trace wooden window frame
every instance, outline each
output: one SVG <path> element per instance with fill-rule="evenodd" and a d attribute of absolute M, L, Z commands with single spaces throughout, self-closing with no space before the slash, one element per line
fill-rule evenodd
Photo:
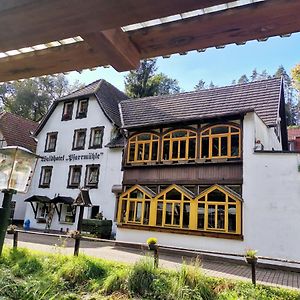
<path fill-rule="evenodd" d="M 141 192 L 146 193 L 136 185 L 122 193 L 119 199 L 118 208 L 117 219 L 120 226 L 132 226 L 133 230 L 135 225 L 139 229 L 162 231 L 178 233 L 190 234 L 223 238 L 236 239 L 243 240 L 242 231 L 242 199 L 234 192 L 232 192 L 227 188 L 218 185 L 214 185 L 208 188 L 195 198 L 187 193 L 178 186 L 174 184 L 165 189 L 156 196 L 147 195 L 151 199 L 146 199 L 144 193 L 142 198 L 134 199 L 130 199 L 130 193 L 137 189 Z M 208 228 L 208 205 L 220 205 L 224 206 L 224 228 L 220 228 L 216 225 L 217 213 L 215 216 L 215 228 Z M 235 206 L 236 223 L 235 231 L 229 231 L 229 206 Z M 216 190 L 218 190 L 225 195 L 225 201 L 207 201 L 208 194 Z M 204 204 L 204 228 L 198 228 L 198 204 Z M 177 190 L 181 195 L 181 199 L 175 200 L 167 199 L 167 193 L 173 189 Z M 174 204 L 180 204 L 180 220 L 179 224 L 174 224 Z M 166 207 L 168 203 L 172 203 L 172 220 L 171 224 L 166 223 Z M 189 204 L 189 224 L 186 228 L 183 223 L 184 215 L 184 204 Z M 150 202 L 149 215 L 149 224 L 144 224 L 145 204 L 146 200 Z M 138 223 L 136 220 L 136 210 L 137 202 L 142 202 L 141 219 Z M 161 224 L 157 225 L 157 220 L 158 204 L 162 202 L 162 217 Z M 134 202 L 134 215 L 133 220 L 128 221 L 130 206 L 130 202 Z M 126 201 L 125 205 L 123 207 L 123 201 Z M 204 197 L 204 201 L 200 200 Z M 230 197 L 232 201 L 228 201 Z M 123 209 L 126 204 L 125 211 Z"/>
<path fill-rule="evenodd" d="M 96 188 L 98 188 L 99 179 L 100 175 L 100 164 L 88 164 L 90 165 L 86 165 L 85 178 L 85 187 L 87 187 L 91 189 Z M 95 183 L 88 183 L 89 169 L 95 167 L 93 168 L 97 168 L 97 182 Z"/>
<path fill-rule="evenodd" d="M 76 206 L 73 206 L 69 204 L 60 204 L 60 210 L 59 223 L 62 224 L 74 224 L 76 219 Z M 66 219 L 67 217 L 71 217 L 72 219 L 71 221 L 67 221 Z M 62 215 L 64 210 L 65 207 L 65 211 L 64 215 Z M 69 207 L 70 211 L 71 210 L 70 212 L 67 211 Z M 64 220 L 61 219 L 64 218 Z"/>
<path fill-rule="evenodd" d="M 89 102 L 89 98 L 81 98 L 83 99 L 78 99 L 76 114 L 76 119 L 80 119 L 85 118 L 87 117 Z M 80 107 L 82 103 L 83 102 L 87 102 L 87 107 L 85 112 L 80 112 Z"/>
<path fill-rule="evenodd" d="M 137 163 L 143 163 L 156 162 L 159 160 L 160 144 L 160 139 L 159 134 L 151 132 L 144 132 L 136 134 L 135 134 L 129 138 L 127 148 L 127 162 L 128 164 Z M 153 143 L 154 143 L 157 142 L 157 151 L 156 160 L 153 160 L 152 157 Z M 144 160 L 145 156 L 145 144 L 149 145 L 149 158 Z M 138 140 L 138 137 L 142 135 L 150 135 L 150 139 L 146 140 Z M 132 144 L 134 148 L 134 159 L 130 161 L 130 151 Z M 141 153 L 142 158 L 140 161 L 138 158 L 138 153 L 139 145 L 142 145 L 142 155 Z M 153 138 L 156 137 L 156 139 Z"/>
<path fill-rule="evenodd" d="M 145 203 L 149 201 L 149 218 L 147 226 L 151 224 L 151 209 L 152 195 L 148 194 L 137 186 L 133 186 L 133 187 L 129 189 L 120 196 L 118 206 L 118 217 L 117 215 L 118 222 L 128 224 L 132 224 L 145 225 L 144 223 L 145 209 Z M 142 204 L 141 211 L 141 217 L 140 221 L 136 221 L 136 215 L 138 202 Z M 130 198 L 130 194 L 136 190 L 137 190 L 143 194 L 143 198 Z M 129 216 L 130 206 L 131 203 L 134 203 L 134 213 L 133 220 L 129 220 Z M 122 209 L 123 205 L 123 201 L 127 201 L 126 202 L 125 221 L 123 222 L 121 221 L 123 212 Z M 145 197 L 147 196 L 148 198 Z"/>
<path fill-rule="evenodd" d="M 58 132 L 50 132 L 48 133 L 47 134 L 46 139 L 44 152 L 54 152 L 56 151 L 56 147 L 57 143 Z M 51 136 L 55 136 L 55 143 L 53 148 L 49 148 L 49 141 Z"/>
<path fill-rule="evenodd" d="M 235 234 L 241 235 L 242 228 L 241 230 L 242 218 L 242 202 L 233 194 L 232 194 L 218 186 L 215 185 L 202 192 L 202 193 L 194 199 L 197 205 L 197 216 L 196 223 L 198 223 L 198 204 L 204 204 L 204 228 L 198 228 L 198 224 L 196 224 L 197 230 L 201 231 L 218 233 Z M 215 210 L 216 212 L 218 206 L 224 206 L 224 212 L 225 216 L 224 225 L 224 229 L 220 228 L 217 228 L 217 223 L 218 217 L 216 213 L 215 214 L 215 227 L 213 228 L 208 227 L 208 206 L 210 205 L 215 206 Z M 236 228 L 235 232 L 228 230 L 228 225 L 229 205 L 234 205 L 236 209 Z M 208 201 L 208 195 L 215 190 L 219 191 L 225 195 L 225 201 Z M 233 199 L 235 201 L 230 203 L 229 198 Z M 204 201 L 200 200 L 204 198 Z"/>
<path fill-rule="evenodd" d="M 61 121 L 67 121 L 72 120 L 73 116 L 74 105 L 74 101 L 67 101 L 65 102 L 64 103 L 63 108 Z M 67 114 L 66 111 L 67 104 L 68 105 L 72 105 L 72 110 L 71 114 Z"/>
<path fill-rule="evenodd" d="M 52 176 L 53 166 L 42 166 L 41 169 L 39 183 L 39 188 L 50 188 L 51 180 Z M 49 183 L 45 183 L 44 181 L 45 177 L 45 173 L 48 169 L 50 172 L 50 174 Z"/>
<path fill-rule="evenodd" d="M 198 142 L 198 136 L 197 131 L 196 129 L 178 128 L 164 133 L 162 137 L 161 154 L 161 161 L 195 161 L 197 157 L 198 149 L 197 140 Z M 195 141 L 195 155 L 193 158 L 189 158 L 189 143 L 193 138 Z M 169 142 L 169 150 L 168 157 L 166 160 L 164 157 L 164 148 L 165 142 Z M 180 137 L 172 137 L 173 133 L 179 132 L 181 131 L 186 131 L 187 135 L 188 136 Z M 183 158 L 180 157 L 180 148 L 182 143 L 180 142 L 185 142 L 185 157 Z M 178 144 L 177 157 L 173 157 L 173 148 L 174 142 L 178 142 Z M 192 132 L 194 136 L 189 136 Z M 170 135 L 170 137 L 166 136 Z"/>
<path fill-rule="evenodd" d="M 154 198 L 155 204 L 155 210 L 156 214 L 155 218 L 156 220 L 157 214 L 157 208 L 159 203 L 163 203 L 162 220 L 162 225 L 156 225 L 157 223 L 157 219 L 155 223 L 156 226 L 161 227 L 175 228 L 186 229 L 190 229 L 183 226 L 183 218 L 184 204 L 189 204 L 190 206 L 190 213 L 191 211 L 191 205 L 192 197 L 182 191 L 175 185 L 171 185 L 160 193 Z M 179 200 L 167 199 L 167 193 L 171 191 L 174 189 L 181 194 L 181 199 Z M 171 224 L 166 223 L 166 210 L 167 204 L 172 204 L 172 220 Z M 179 224 L 174 224 L 174 214 L 175 204 L 180 204 L 180 219 Z M 191 215 L 189 212 L 189 225 L 191 220 Z M 187 198 L 189 199 L 184 199 Z"/>
<path fill-rule="evenodd" d="M 98 126 L 96 127 L 92 127 L 90 130 L 89 148 L 90 149 L 98 149 L 102 148 L 103 144 L 103 142 L 104 128 L 106 127 L 102 126 Z M 96 130 L 100 130 L 101 132 L 101 137 L 100 144 L 96 144 L 95 146 L 94 141 L 95 132 Z"/>
<path fill-rule="evenodd" d="M 73 137 L 72 150 L 83 150 L 85 149 L 86 135 L 87 129 L 85 128 L 81 128 L 79 129 L 75 129 L 74 132 Z M 78 134 L 80 133 L 83 132 L 84 134 L 84 139 L 83 146 L 76 146 L 78 139 Z"/>
<path fill-rule="evenodd" d="M 239 125 L 237 125 L 222 123 L 223 124 L 218 124 L 207 126 L 201 129 L 200 136 L 200 159 L 209 159 L 207 160 L 216 159 L 240 159 L 241 157 L 241 129 Z M 231 137 L 233 136 L 238 136 L 239 138 L 238 155 L 231 155 Z M 208 157 L 202 157 L 202 146 L 203 140 L 204 138 L 208 138 Z M 227 155 L 222 155 L 221 152 L 221 139 L 222 137 L 226 137 L 227 141 Z M 228 127 L 228 132 L 226 133 L 222 133 L 218 134 L 212 133 L 212 129 L 216 128 L 219 127 Z M 218 139 L 218 154 L 217 156 L 213 155 L 213 139 L 217 139 L 216 138 Z M 232 128 L 239 130 L 236 132 L 232 132 Z M 208 131 L 208 134 L 202 134 L 207 131 Z"/>
<path fill-rule="evenodd" d="M 69 167 L 68 180 L 67 184 L 67 188 L 79 188 L 80 186 L 82 171 L 82 165 L 70 165 Z M 80 170 L 79 181 L 80 182 L 75 184 L 73 183 L 72 182 L 73 178 L 72 180 L 73 173 L 74 168 L 79 168 Z"/>

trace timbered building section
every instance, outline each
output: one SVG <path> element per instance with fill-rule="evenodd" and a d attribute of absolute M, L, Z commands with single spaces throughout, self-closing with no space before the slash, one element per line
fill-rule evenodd
<path fill-rule="evenodd" d="M 134 230 L 155 231 L 165 233 L 172 233 L 243 240 L 243 214 L 244 198 L 243 185 L 246 179 L 243 172 L 244 156 L 244 148 L 250 138 L 249 132 L 245 131 L 245 119 L 254 114 L 264 123 L 274 140 L 274 148 L 287 149 L 285 123 L 278 124 L 277 108 L 282 105 L 281 82 L 278 78 L 254 83 L 181 94 L 128 100 L 121 102 L 123 125 L 127 132 L 127 143 L 123 159 L 123 191 L 118 202 L 118 235 L 124 239 L 123 231 Z"/>

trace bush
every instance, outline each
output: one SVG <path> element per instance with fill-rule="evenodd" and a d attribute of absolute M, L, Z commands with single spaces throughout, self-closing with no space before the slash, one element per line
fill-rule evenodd
<path fill-rule="evenodd" d="M 82 224 L 82 231 L 88 232 L 92 234 L 95 234 L 97 237 L 109 239 L 111 237 L 112 227 L 112 221 L 110 220 L 87 219 L 86 219 L 83 219 Z"/>
<path fill-rule="evenodd" d="M 250 283 L 207 277 L 202 272 L 198 261 L 193 266 L 185 265 L 178 271 L 154 268 L 152 259 L 148 258 L 138 262 L 133 266 L 110 262 L 81 255 L 77 257 L 62 255 L 43 254 L 22 249 L 10 251 L 5 247 L 0 262 L 0 299 L 7 300 L 72 300 L 87 299 L 91 300 L 108 299 L 126 300 L 131 297 L 135 299 L 180 300 L 279 300 L 300 300 L 300 292 L 260 285 L 254 286 Z M 110 295 L 106 299 L 105 295 Z"/>
<path fill-rule="evenodd" d="M 135 263 L 131 270 L 129 274 L 128 281 L 128 289 L 130 293 L 134 295 L 138 295 L 144 297 L 150 296 L 152 293 L 152 285 L 157 273 L 156 269 L 154 268 L 152 260 L 150 258 L 146 258 L 142 260 Z"/>

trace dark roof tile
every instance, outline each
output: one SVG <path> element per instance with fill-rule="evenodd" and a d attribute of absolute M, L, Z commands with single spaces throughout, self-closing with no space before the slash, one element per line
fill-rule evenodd
<path fill-rule="evenodd" d="M 32 151 L 35 152 L 36 148 L 36 142 L 32 136 L 32 134 L 36 129 L 39 124 L 35 122 L 9 112 L 2 112 L 0 115 L 0 131 L 3 135 L 3 136 L 8 146 L 18 146 L 23 147 Z"/>
<path fill-rule="evenodd" d="M 242 84 L 224 87 L 184 93 L 125 100 L 120 103 L 124 128 L 132 128 L 174 123 L 184 121 L 191 121 L 205 119 L 225 115 L 231 115 L 254 110 L 267 126 L 271 126 L 275 125 L 277 120 L 281 85 L 281 79 L 272 79 L 253 82 L 246 84 Z"/>

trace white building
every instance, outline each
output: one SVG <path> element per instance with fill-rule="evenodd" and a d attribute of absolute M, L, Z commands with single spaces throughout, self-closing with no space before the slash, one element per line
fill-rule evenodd
<path fill-rule="evenodd" d="M 38 162 L 28 195 L 28 203 L 25 218 L 30 220 L 32 228 L 45 229 L 47 218 L 53 215 L 50 229 L 63 230 L 76 229 L 78 215 L 70 205 L 77 196 L 81 187 L 88 188 L 93 207 L 85 210 L 84 218 L 94 217 L 102 211 L 104 219 L 115 220 L 115 211 L 116 197 L 113 191 L 118 189 L 122 181 L 121 162 L 124 139 L 120 132 L 121 123 L 118 105 L 121 100 L 128 99 L 126 95 L 104 80 L 99 80 L 83 88 L 55 101 L 35 132 L 38 141 L 36 153 L 42 157 Z M 60 195 L 59 202 L 54 205 L 51 199 Z"/>
<path fill-rule="evenodd" d="M 12 113 L 4 111 L 0 113 L 0 148 L 8 146 L 19 146 L 27 149 L 35 153 L 36 145 L 36 140 L 32 137 L 32 133 L 37 129 L 38 123 L 35 122 L 14 114 Z M 11 219 L 13 219 L 13 222 L 22 224 L 25 216 L 26 204 L 24 201 L 26 194 L 19 193 L 14 195 L 12 199 L 12 204 Z M 3 196 L 1 194 L 0 199 L 1 204 Z"/>
<path fill-rule="evenodd" d="M 123 126 L 128 132 L 128 138 L 125 150 L 123 186 L 124 190 L 119 200 L 117 239 L 145 243 L 148 237 L 157 237 L 160 244 L 179 247 L 212 251 L 243 254 L 249 248 L 258 250 L 258 255 L 276 258 L 300 260 L 299 246 L 300 242 L 299 230 L 300 226 L 300 153 L 288 152 L 283 85 L 279 79 L 272 79 L 252 83 L 174 95 L 125 100 L 121 104 Z"/>

